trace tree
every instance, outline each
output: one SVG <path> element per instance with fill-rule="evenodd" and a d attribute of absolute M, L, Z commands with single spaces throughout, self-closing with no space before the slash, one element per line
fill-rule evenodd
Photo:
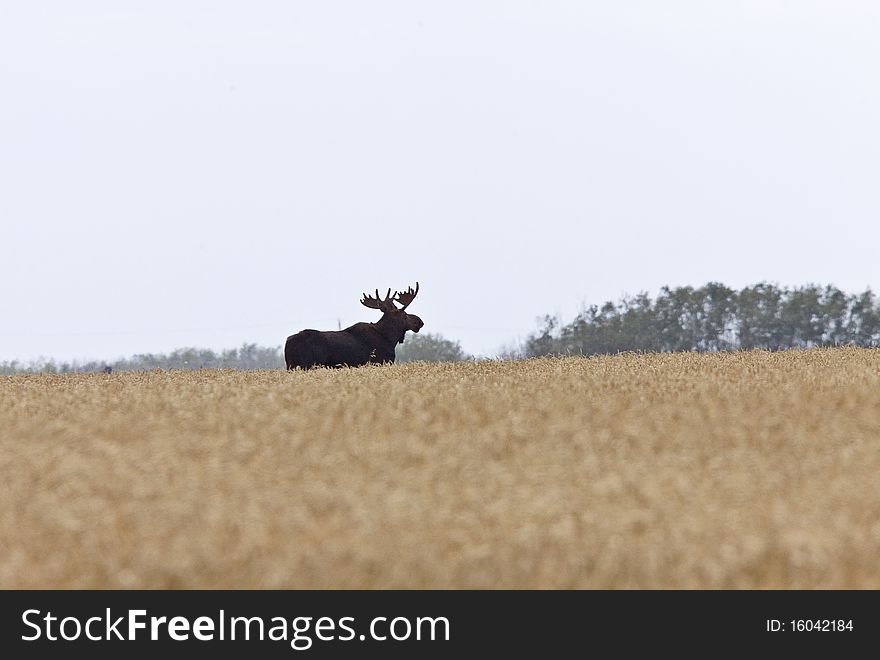
<path fill-rule="evenodd" d="M 560 342 L 554 337 L 554 333 L 559 323 L 557 318 L 548 315 L 542 318 L 543 327 L 539 329 L 538 333 L 529 336 L 526 340 L 524 348 L 525 355 L 529 357 L 534 357 L 556 353 L 560 352 Z"/>
<path fill-rule="evenodd" d="M 417 361 L 436 362 L 461 361 L 471 359 L 462 349 L 459 342 L 446 339 L 439 334 L 426 333 L 424 334 L 409 334 L 404 343 L 397 346 L 396 353 L 396 362 L 410 362 Z"/>
<path fill-rule="evenodd" d="M 841 345 L 877 346 L 880 341 L 880 306 L 870 289 L 858 296 L 846 294 L 833 286 L 809 285 L 786 289 L 765 281 L 736 291 L 715 281 L 700 287 L 663 287 L 654 301 L 645 293 L 584 308 L 569 324 L 545 316 L 543 327 L 526 339 L 524 345 L 526 357 L 553 354 L 598 354 L 625 351 L 711 351 L 760 348 L 773 350 L 798 347 Z"/>

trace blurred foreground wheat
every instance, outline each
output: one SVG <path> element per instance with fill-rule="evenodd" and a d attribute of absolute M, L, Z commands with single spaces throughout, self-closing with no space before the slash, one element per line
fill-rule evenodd
<path fill-rule="evenodd" d="M 639 355 L 452 364 L 419 364 L 293 373 L 216 371 L 0 377 L 0 587 L 185 588 L 500 588 L 880 588 L 880 350 L 830 349 L 803 352 Z"/>

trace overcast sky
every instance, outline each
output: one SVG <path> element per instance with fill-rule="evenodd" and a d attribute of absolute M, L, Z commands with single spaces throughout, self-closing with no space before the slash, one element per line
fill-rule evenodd
<path fill-rule="evenodd" d="M 0 358 L 111 358 L 184 346 L 234 347 L 246 341 L 275 346 L 301 328 L 331 329 L 377 316 L 357 303 L 362 291 L 422 284 L 411 311 L 423 317 L 426 330 L 460 340 L 467 351 L 489 354 L 534 330 L 538 315 L 560 313 L 568 321 L 582 305 L 660 287 L 720 281 L 738 287 L 765 279 L 785 284 L 832 283 L 850 291 L 880 287 L 880 4 L 871 1 L 491 2 L 91 1 L 0 3 Z"/>

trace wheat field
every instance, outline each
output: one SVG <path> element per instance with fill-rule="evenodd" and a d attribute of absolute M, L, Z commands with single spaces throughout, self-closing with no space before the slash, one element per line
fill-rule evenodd
<path fill-rule="evenodd" d="M 19 375 L 0 378 L 0 588 L 880 588 L 880 350 L 843 349 L 715 354 L 626 354 L 604 357 L 400 365 L 306 372 L 217 370 L 78 375 Z"/>

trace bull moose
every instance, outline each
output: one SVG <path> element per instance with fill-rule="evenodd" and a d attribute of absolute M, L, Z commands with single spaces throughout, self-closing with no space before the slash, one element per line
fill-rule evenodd
<path fill-rule="evenodd" d="M 363 293 L 362 305 L 383 312 L 382 317 L 375 323 L 360 322 L 339 331 L 321 331 L 307 329 L 290 336 L 286 340 L 284 354 L 288 371 L 295 368 L 309 369 L 320 366 L 330 367 L 359 366 L 369 363 L 394 363 L 396 344 L 404 342 L 405 335 L 408 330 L 418 333 L 424 324 L 421 318 L 405 311 L 418 293 L 419 285 L 416 281 L 416 288 L 408 287 L 407 292 L 391 294 L 390 287 L 384 299 L 380 297 L 378 289 L 373 297 Z M 395 302 L 403 306 L 397 309 Z"/>

